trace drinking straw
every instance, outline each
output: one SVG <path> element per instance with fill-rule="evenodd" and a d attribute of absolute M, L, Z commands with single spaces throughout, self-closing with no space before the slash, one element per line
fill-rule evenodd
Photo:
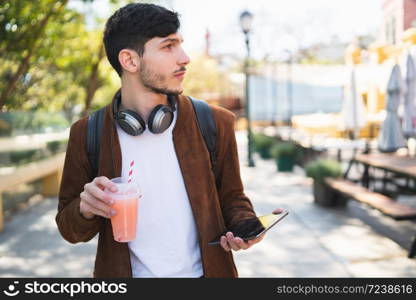
<path fill-rule="evenodd" d="M 134 161 L 133 159 L 130 163 L 130 166 L 128 176 L 128 183 L 131 183 L 133 177 L 134 169 Z"/>

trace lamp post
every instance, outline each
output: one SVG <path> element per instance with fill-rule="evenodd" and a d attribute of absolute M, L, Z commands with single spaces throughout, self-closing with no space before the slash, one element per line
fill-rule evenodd
<path fill-rule="evenodd" d="M 254 167 L 255 165 L 254 161 L 252 157 L 252 134 L 251 127 L 250 104 L 250 97 L 249 80 L 250 72 L 249 68 L 250 52 L 250 45 L 249 34 L 251 30 L 252 21 L 254 16 L 248 11 L 243 11 L 240 16 L 240 22 L 241 28 L 245 36 L 245 41 L 247 49 L 247 54 L 244 67 L 245 75 L 245 93 L 246 101 L 245 108 L 247 123 L 248 147 L 248 167 Z"/>
<path fill-rule="evenodd" d="M 277 73 L 277 69 L 276 62 L 273 62 L 272 65 L 272 115 L 271 126 L 275 127 L 276 125 L 277 103 L 278 99 L 278 88 Z"/>
<path fill-rule="evenodd" d="M 287 65 L 288 68 L 287 71 L 287 120 L 289 128 L 289 139 L 291 139 L 292 124 L 293 108 L 293 101 L 292 70 L 292 62 L 293 64 L 292 57 L 292 53 L 290 50 L 286 50 L 287 56 L 288 54 Z"/>

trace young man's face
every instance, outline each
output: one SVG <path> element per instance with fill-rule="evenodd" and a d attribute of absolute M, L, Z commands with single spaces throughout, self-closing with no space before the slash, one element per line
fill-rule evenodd
<path fill-rule="evenodd" d="M 182 48 L 183 39 L 180 33 L 176 33 L 162 38 L 157 37 L 148 41 L 145 45 L 145 50 L 143 55 L 140 59 L 139 79 L 145 87 L 154 92 L 165 94 L 181 94 L 183 90 L 182 84 L 185 74 L 186 69 L 185 67 L 191 60 Z"/>

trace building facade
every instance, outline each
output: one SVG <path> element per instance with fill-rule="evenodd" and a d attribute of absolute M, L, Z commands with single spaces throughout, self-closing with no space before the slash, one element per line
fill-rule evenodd
<path fill-rule="evenodd" d="M 382 41 L 386 44 L 393 45 L 399 43 L 402 39 L 404 31 L 408 29 L 416 26 L 416 0 L 384 0 L 383 6 L 384 16 L 384 20 L 382 32 Z"/>

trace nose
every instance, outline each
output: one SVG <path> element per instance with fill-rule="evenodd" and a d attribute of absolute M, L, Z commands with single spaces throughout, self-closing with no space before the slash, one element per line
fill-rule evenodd
<path fill-rule="evenodd" d="M 190 58 L 187 54 L 183 48 L 181 48 L 180 54 L 178 62 L 179 65 L 184 66 L 190 63 Z"/>

